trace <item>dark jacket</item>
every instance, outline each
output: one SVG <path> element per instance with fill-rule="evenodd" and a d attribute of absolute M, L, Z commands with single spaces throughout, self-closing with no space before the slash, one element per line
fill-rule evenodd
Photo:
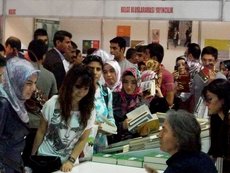
<path fill-rule="evenodd" d="M 6 172 L 14 170 L 18 172 L 21 172 L 23 165 L 22 157 L 21 157 L 25 144 L 25 140 L 28 133 L 28 125 L 21 121 L 21 120 L 16 113 L 9 103 L 5 98 L 1 97 L 0 98 L 0 166 L 4 165 L 3 166 Z"/>
<path fill-rule="evenodd" d="M 215 166 L 213 162 L 208 155 L 202 152 L 195 152 L 191 153 L 187 152 L 177 152 L 169 158 L 166 162 L 168 166 L 164 173 L 217 173 L 216 167 Z"/>
<path fill-rule="evenodd" d="M 59 54 L 55 49 L 52 49 L 47 52 L 46 57 L 43 63 L 44 68 L 45 68 L 53 73 L 55 77 L 57 84 L 57 89 L 59 89 L 64 79 L 66 73 L 64 67 L 62 60 Z"/>

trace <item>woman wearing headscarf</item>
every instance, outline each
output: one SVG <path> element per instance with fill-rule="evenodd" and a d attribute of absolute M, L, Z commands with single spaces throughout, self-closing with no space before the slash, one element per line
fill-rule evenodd
<path fill-rule="evenodd" d="M 25 145 L 25 140 L 28 133 L 28 124 L 29 118 L 26 110 L 24 104 L 25 101 L 31 97 L 36 88 L 36 83 L 39 71 L 33 67 L 33 65 L 27 60 L 15 57 L 8 60 L 6 65 L 6 69 L 3 78 L 3 82 L 0 88 L 0 172 L 8 173 L 23 172 L 23 163 L 21 155 Z"/>
<path fill-rule="evenodd" d="M 111 91 L 116 92 L 120 91 L 122 86 L 120 79 L 121 77 L 121 70 L 119 65 L 117 61 L 113 60 L 111 60 L 107 61 L 104 65 L 103 70 L 103 74 L 105 81 L 105 85 L 110 88 Z"/>
<path fill-rule="evenodd" d="M 112 143 L 121 141 L 127 139 L 133 138 L 139 136 L 136 132 L 132 132 L 128 131 L 128 120 L 126 114 L 131 111 L 133 110 L 142 104 L 142 101 L 140 85 L 140 73 L 138 69 L 136 68 L 127 68 L 129 69 L 125 70 L 122 76 L 122 88 L 120 92 L 113 92 L 113 113 L 117 128 L 117 135 L 113 135 L 113 136 L 109 138 L 109 143 Z"/>

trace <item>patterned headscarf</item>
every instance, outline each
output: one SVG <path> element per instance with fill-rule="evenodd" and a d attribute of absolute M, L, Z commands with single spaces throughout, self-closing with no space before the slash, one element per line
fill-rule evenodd
<path fill-rule="evenodd" d="M 133 67 L 131 68 L 129 68 L 124 71 L 122 75 L 122 79 L 125 75 L 126 76 L 127 73 L 131 72 L 132 76 L 133 75 L 137 82 L 137 86 L 133 94 L 134 95 L 140 94 L 141 92 L 140 83 L 141 85 L 141 76 L 140 72 L 137 68 Z"/>
<path fill-rule="evenodd" d="M 29 77 L 34 74 L 38 75 L 39 71 L 40 70 L 35 69 L 33 65 L 28 61 L 24 59 L 17 57 L 13 57 L 7 61 L 6 68 L 5 72 L 4 73 L 2 86 L 0 89 L 0 96 L 6 98 L 10 103 L 13 108 L 23 122 L 28 122 L 29 118 L 26 110 L 24 104 L 25 100 L 23 100 L 22 96 L 23 88 L 25 84 Z"/>
<path fill-rule="evenodd" d="M 104 64 L 109 64 L 114 69 L 116 74 L 116 79 L 117 77 L 115 84 L 112 86 L 111 86 L 107 83 L 105 81 L 106 84 L 111 90 L 117 92 L 115 91 L 120 91 L 121 89 L 122 84 L 121 86 L 121 79 L 120 81 L 121 77 L 121 71 L 120 66 L 117 61 L 113 60 L 109 60 L 111 61 L 108 61 Z"/>

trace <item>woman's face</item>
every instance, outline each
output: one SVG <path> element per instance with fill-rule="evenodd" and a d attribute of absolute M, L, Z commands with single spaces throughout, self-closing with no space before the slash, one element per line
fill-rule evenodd
<path fill-rule="evenodd" d="M 220 65 L 220 72 L 224 74 L 226 76 L 228 76 L 228 72 L 230 72 L 228 70 L 223 63 L 221 64 Z"/>
<path fill-rule="evenodd" d="M 103 72 L 104 78 L 107 84 L 111 86 L 112 86 L 116 83 L 117 79 L 116 73 L 114 68 L 110 65 L 109 64 L 105 64 L 104 67 Z"/>
<path fill-rule="evenodd" d="M 84 59 L 81 53 L 77 53 L 79 54 L 77 56 L 73 58 L 75 64 L 81 64 Z"/>
<path fill-rule="evenodd" d="M 95 80 L 95 82 L 98 82 L 100 80 L 102 73 L 102 67 L 100 63 L 96 61 L 94 61 L 90 62 L 87 66 L 89 66 L 92 70 L 94 74 Z"/>
<path fill-rule="evenodd" d="M 37 74 L 32 74 L 34 75 L 31 75 L 25 83 L 23 87 L 22 95 L 22 99 L 25 100 L 31 99 L 30 98 L 35 90 L 36 90 Z"/>
<path fill-rule="evenodd" d="M 82 86 L 78 83 L 80 82 L 76 82 L 76 83 L 73 88 L 72 96 L 73 100 L 72 102 L 75 103 L 79 103 L 79 101 L 87 95 L 89 91 L 89 87 L 87 86 Z"/>
<path fill-rule="evenodd" d="M 130 75 L 126 75 L 126 77 L 125 75 L 122 81 L 123 88 L 126 93 L 130 95 L 133 94 L 136 89 L 137 85 L 137 81 L 134 76 Z"/>
<path fill-rule="evenodd" d="M 223 99 L 219 99 L 217 95 L 212 93 L 209 91 L 207 91 L 205 100 L 206 102 L 207 108 L 208 106 L 208 111 L 210 115 L 213 114 L 217 114 L 221 112 L 223 107 L 224 102 Z"/>
<path fill-rule="evenodd" d="M 185 60 L 181 60 L 183 59 L 179 60 L 178 60 L 176 64 L 178 69 L 179 74 L 185 74 L 186 72 L 186 64 Z"/>
<path fill-rule="evenodd" d="M 159 134 L 160 144 L 160 149 L 165 152 L 170 153 L 168 154 L 172 155 L 177 152 L 179 148 L 177 147 L 179 147 L 177 143 L 177 138 L 174 136 L 173 131 L 173 130 L 169 124 L 167 120 L 165 120 L 162 126 L 162 129 Z"/>

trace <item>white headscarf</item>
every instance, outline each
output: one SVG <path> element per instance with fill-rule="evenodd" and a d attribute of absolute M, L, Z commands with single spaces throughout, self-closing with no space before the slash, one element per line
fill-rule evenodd
<path fill-rule="evenodd" d="M 18 115 L 21 120 L 26 123 L 29 121 L 29 118 L 26 110 L 24 104 L 25 100 L 23 100 L 22 96 L 23 88 L 25 84 L 25 83 L 28 79 L 30 77 L 34 74 L 38 75 L 39 71 L 39 70 L 35 69 L 33 65 L 28 61 L 24 59 L 17 57 L 13 57 L 7 61 L 6 68 L 6 69 L 4 73 L 2 86 L 0 89 L 0 96 L 6 98 L 10 103 L 13 108 Z"/>
<path fill-rule="evenodd" d="M 97 56 L 101 57 L 101 58 L 104 64 L 106 62 L 114 59 L 114 55 L 112 55 L 101 49 L 98 49 L 100 50 L 95 50 L 97 51 L 93 52 L 93 55 L 97 55 Z"/>
<path fill-rule="evenodd" d="M 107 83 L 105 82 L 108 87 L 113 91 L 116 89 L 116 90 L 120 90 L 121 88 L 121 79 L 120 81 L 121 77 L 121 71 L 119 63 L 115 60 L 109 60 L 111 61 L 106 61 L 105 65 L 108 64 L 114 69 L 116 74 L 116 79 L 117 77 L 115 84 L 112 86 L 111 86 Z"/>

